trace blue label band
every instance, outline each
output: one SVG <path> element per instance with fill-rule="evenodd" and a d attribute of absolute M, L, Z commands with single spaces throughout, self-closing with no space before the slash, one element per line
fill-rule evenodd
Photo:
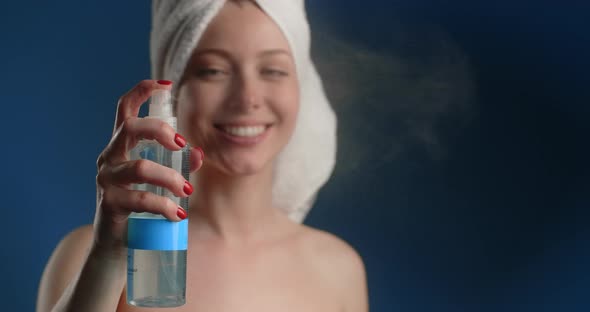
<path fill-rule="evenodd" d="M 139 218 L 132 217 L 128 219 L 128 248 L 134 249 L 151 250 L 187 250 L 188 232 L 188 218 L 179 222 L 174 222 L 163 219 Z"/>

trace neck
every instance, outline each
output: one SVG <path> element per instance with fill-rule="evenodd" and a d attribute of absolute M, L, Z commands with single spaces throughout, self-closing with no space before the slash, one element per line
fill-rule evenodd
<path fill-rule="evenodd" d="M 229 176 L 218 171 L 204 166 L 197 175 L 191 175 L 191 182 L 195 187 L 195 193 L 190 197 L 189 220 L 195 235 L 205 239 L 220 239 L 227 242 L 259 241 L 265 238 L 270 238 L 274 229 L 287 219 L 283 214 L 272 206 L 272 167 L 255 174 L 244 176 Z"/>

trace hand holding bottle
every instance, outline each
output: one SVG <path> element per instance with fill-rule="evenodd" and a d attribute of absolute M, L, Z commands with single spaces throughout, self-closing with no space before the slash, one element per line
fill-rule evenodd
<path fill-rule="evenodd" d="M 129 152 L 142 139 L 155 140 L 167 149 L 177 151 L 186 146 L 186 140 L 164 121 L 156 118 L 138 118 L 139 107 L 157 90 L 168 90 L 172 87 L 170 81 L 143 80 L 119 99 L 112 139 L 97 159 L 97 205 L 94 223 L 94 244 L 101 249 L 124 252 L 127 232 L 127 219 L 132 212 L 147 212 L 161 215 L 172 221 L 179 221 L 186 218 L 186 207 L 181 207 L 169 198 L 144 191 L 132 190 L 132 184 L 147 183 L 165 188 L 177 197 L 186 197 L 192 193 L 193 187 L 178 171 L 145 159 L 129 160 Z M 196 170 L 202 165 L 203 155 L 200 149 L 196 148 L 191 154 L 191 169 Z"/>

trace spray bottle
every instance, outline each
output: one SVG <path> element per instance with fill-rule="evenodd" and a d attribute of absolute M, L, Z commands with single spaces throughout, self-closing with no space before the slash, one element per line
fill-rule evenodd
<path fill-rule="evenodd" d="M 188 218 L 178 222 L 170 221 L 160 215 L 148 213 L 132 213 L 128 218 L 127 303 L 134 306 L 143 307 L 175 307 L 185 304 L 187 242 L 188 244 Z M 130 151 L 131 160 L 146 159 L 179 171 L 187 181 L 189 177 L 189 145 L 185 146 L 181 151 L 170 151 L 154 140 L 141 140 L 135 148 Z M 163 120 L 177 130 L 176 119 L 173 115 L 171 95 L 170 90 L 157 90 L 152 93 L 147 118 L 157 118 Z M 136 190 L 151 192 L 158 195 L 168 197 L 178 205 L 188 210 L 188 197 L 179 198 L 165 188 L 148 184 L 136 184 L 132 186 Z"/>

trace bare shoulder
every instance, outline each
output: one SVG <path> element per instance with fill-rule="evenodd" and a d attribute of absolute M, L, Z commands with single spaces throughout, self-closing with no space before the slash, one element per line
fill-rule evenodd
<path fill-rule="evenodd" d="M 303 248 L 312 256 L 314 261 L 332 265 L 341 265 L 340 269 L 355 270 L 363 269 L 364 265 L 361 257 L 355 249 L 348 243 L 342 239 L 331 233 L 317 229 L 312 228 L 307 226 L 303 226 L 302 234 L 302 240 Z"/>
<path fill-rule="evenodd" d="M 368 300 L 365 267 L 362 258 L 356 250 L 348 243 L 335 235 L 328 232 L 304 226 L 301 237 L 301 243 L 306 255 L 309 260 L 308 264 L 327 286 L 338 291 L 345 311 L 368 311 Z"/>
<path fill-rule="evenodd" d="M 86 256 L 91 245 L 93 237 L 93 226 L 89 224 L 78 227 L 67 234 L 66 234 L 63 239 L 59 242 L 50 259 L 50 261 L 58 258 L 66 258 L 65 261 L 74 261 L 82 256 Z"/>
<path fill-rule="evenodd" d="M 48 311 L 57 301 L 69 283 L 75 276 L 80 269 L 88 253 L 93 237 L 93 229 L 92 225 L 85 225 L 75 229 L 66 235 L 64 237 L 55 248 L 46 265 L 39 285 L 37 301 L 37 311 Z"/>
<path fill-rule="evenodd" d="M 79 227 L 73 230 L 66 234 L 58 246 L 59 247 L 67 247 L 67 245 L 74 245 L 90 243 L 93 238 L 93 224 L 87 224 Z"/>

